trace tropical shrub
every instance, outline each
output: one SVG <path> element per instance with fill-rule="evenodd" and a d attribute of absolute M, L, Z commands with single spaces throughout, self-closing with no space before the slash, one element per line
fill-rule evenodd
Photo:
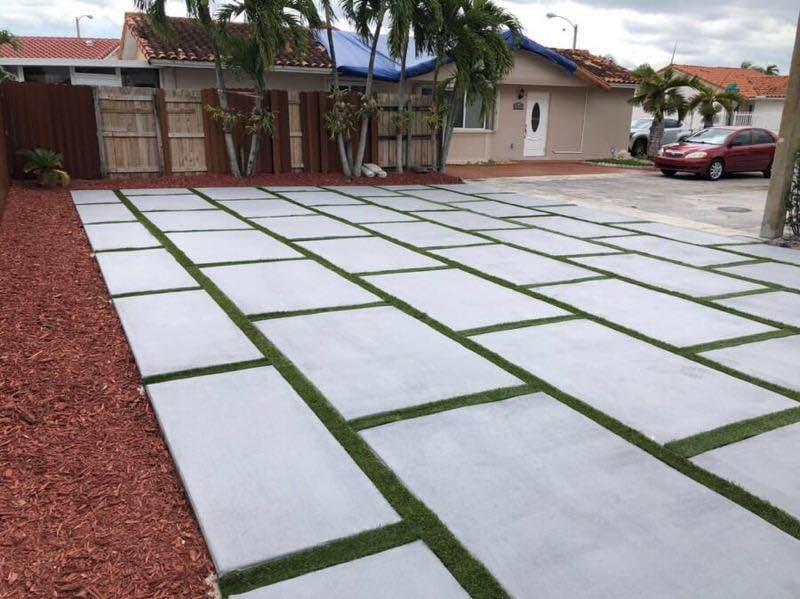
<path fill-rule="evenodd" d="M 40 186 L 50 188 L 60 184 L 63 188 L 70 184 L 70 175 L 64 170 L 63 159 L 63 155 L 54 151 L 42 148 L 37 148 L 32 150 L 20 150 L 19 153 L 25 157 L 27 161 L 23 168 L 24 173 L 35 175 Z"/>

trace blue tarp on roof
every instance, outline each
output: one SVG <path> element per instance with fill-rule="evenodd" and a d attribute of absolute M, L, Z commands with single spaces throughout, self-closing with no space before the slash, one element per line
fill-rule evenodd
<path fill-rule="evenodd" d="M 333 35 L 339 74 L 347 76 L 366 77 L 371 49 L 355 32 L 334 30 Z M 577 68 L 574 62 L 524 36 L 515 44 L 510 31 L 503 34 L 510 47 L 536 54 L 565 69 L 571 76 Z M 383 35 L 379 38 L 373 77 L 377 80 L 395 82 L 400 79 L 400 64 L 391 58 L 388 49 L 387 36 Z M 408 77 L 414 77 L 433 71 L 435 67 L 435 57 L 426 53 L 416 57 L 413 37 L 409 46 L 406 69 Z M 315 34 L 319 42 L 330 52 L 328 45 L 327 32 L 318 30 Z"/>

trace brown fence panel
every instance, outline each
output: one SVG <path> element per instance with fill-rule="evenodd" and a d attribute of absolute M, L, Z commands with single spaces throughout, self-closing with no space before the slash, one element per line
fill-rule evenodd
<path fill-rule="evenodd" d="M 2 104 L 3 104 L 2 95 L 0 95 L 0 219 L 3 213 L 11 182 L 11 176 L 9 158 L 7 150 L 7 135 Z"/>
<path fill-rule="evenodd" d="M 39 147 L 53 150 L 63 154 L 66 170 L 75 178 L 101 178 L 101 173 L 92 88 L 87 86 L 74 86 L 57 84 L 5 82 L 0 87 L 0 93 L 3 97 L 3 113 L 8 134 L 8 152 L 14 177 L 23 177 L 24 158 L 18 155 L 19 150 Z"/>

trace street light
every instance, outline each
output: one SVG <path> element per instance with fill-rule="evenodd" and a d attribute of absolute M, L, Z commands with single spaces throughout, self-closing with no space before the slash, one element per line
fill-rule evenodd
<path fill-rule="evenodd" d="M 75 18 L 75 22 L 77 38 L 81 38 L 80 27 L 80 20 L 83 18 L 87 18 L 91 20 L 94 18 L 91 14 L 84 14 L 86 15 L 82 15 Z"/>
<path fill-rule="evenodd" d="M 572 49 L 576 49 L 577 40 L 578 24 L 574 23 L 569 19 L 563 16 L 550 12 L 545 16 L 549 19 L 555 18 L 559 18 L 566 21 L 572 26 L 573 30 L 573 40 Z"/>

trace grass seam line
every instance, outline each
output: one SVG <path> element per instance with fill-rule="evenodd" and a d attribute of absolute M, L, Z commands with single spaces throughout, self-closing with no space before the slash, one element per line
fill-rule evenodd
<path fill-rule="evenodd" d="M 383 301 L 376 301 L 357 304 L 352 304 L 340 306 L 332 306 L 321 308 L 315 308 L 302 310 L 282 311 L 268 312 L 264 313 L 248 314 L 248 318 L 253 321 L 259 321 L 299 316 L 319 314 L 333 312 L 348 311 L 378 307 L 384 307 L 389 305 Z"/>
<path fill-rule="evenodd" d="M 127 292 L 115 294 L 110 294 L 112 300 L 132 297 L 152 295 L 167 293 L 171 293 L 202 289 L 198 284 L 194 286 L 187 286 L 172 288 L 139 291 Z"/>
<path fill-rule="evenodd" d="M 270 362 L 265 358 L 195 368 L 172 372 L 146 376 L 142 377 L 142 382 L 144 386 L 182 379 L 244 370 L 266 366 L 270 366 Z"/>

